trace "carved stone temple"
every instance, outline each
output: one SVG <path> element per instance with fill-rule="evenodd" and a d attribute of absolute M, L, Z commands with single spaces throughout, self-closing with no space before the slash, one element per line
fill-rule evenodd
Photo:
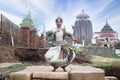
<path fill-rule="evenodd" d="M 78 39 L 79 44 L 83 44 L 88 45 L 91 43 L 92 36 L 93 34 L 93 30 L 91 21 L 89 19 L 90 16 L 88 14 L 84 13 L 84 11 L 83 9 L 81 14 L 80 12 L 80 14 L 76 16 L 76 20 L 74 25 L 73 28 L 73 34 L 75 37 L 76 39 L 77 37 L 77 41 Z"/>

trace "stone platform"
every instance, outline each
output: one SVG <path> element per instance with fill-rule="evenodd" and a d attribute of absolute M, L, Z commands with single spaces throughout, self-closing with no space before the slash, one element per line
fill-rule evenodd
<path fill-rule="evenodd" d="M 112 76 L 105 76 L 105 80 L 118 80 L 116 77 Z"/>
<path fill-rule="evenodd" d="M 11 73 L 10 76 L 10 80 L 104 80 L 104 71 L 102 69 L 96 68 L 89 66 L 81 66 L 73 65 L 69 65 L 67 68 L 67 72 L 62 72 L 64 71 L 60 68 L 59 68 L 54 72 L 52 72 L 53 68 L 54 67 L 48 66 L 29 66 L 24 70 L 17 72 Z"/>

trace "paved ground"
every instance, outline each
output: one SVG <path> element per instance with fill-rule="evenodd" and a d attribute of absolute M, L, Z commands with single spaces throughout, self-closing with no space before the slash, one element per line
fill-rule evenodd
<path fill-rule="evenodd" d="M 108 58 L 103 57 L 94 55 L 91 56 L 91 61 L 95 61 L 106 62 L 119 61 L 120 61 L 120 59 Z"/>

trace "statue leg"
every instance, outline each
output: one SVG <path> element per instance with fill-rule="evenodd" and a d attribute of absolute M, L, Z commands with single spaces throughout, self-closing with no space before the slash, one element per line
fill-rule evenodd
<path fill-rule="evenodd" d="M 54 69 L 51 71 L 55 72 L 55 70 L 59 67 L 54 67 L 53 65 Z"/>
<path fill-rule="evenodd" d="M 66 66 L 62 66 L 61 68 L 62 68 L 64 72 L 68 71 L 66 70 Z"/>

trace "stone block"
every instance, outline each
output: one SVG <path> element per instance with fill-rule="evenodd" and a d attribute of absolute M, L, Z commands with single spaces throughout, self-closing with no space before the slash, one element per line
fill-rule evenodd
<path fill-rule="evenodd" d="M 55 80 L 68 80 L 68 76 L 67 72 L 51 72 L 43 73 L 45 72 L 41 73 L 33 73 L 33 74 L 32 78 L 35 79 L 39 78 L 42 79 Z"/>
<path fill-rule="evenodd" d="M 53 68 L 50 66 L 41 66 L 37 67 L 36 65 L 35 73 L 34 71 L 32 77 L 34 79 L 39 79 L 52 80 L 68 80 L 68 72 L 62 72 L 64 71 L 60 68 L 59 68 L 54 72 L 52 72 Z M 32 67 L 31 66 L 31 68 L 32 68 Z M 35 67 L 34 66 L 34 68 L 35 68 Z M 68 71 L 68 68 L 67 69 Z"/>
<path fill-rule="evenodd" d="M 88 66 L 74 66 L 72 67 L 71 65 L 71 70 L 69 74 L 69 79 L 72 80 L 104 80 L 104 71 L 101 69 Z"/>
<path fill-rule="evenodd" d="M 105 76 L 105 80 L 118 80 L 116 77 L 112 76 Z"/>
<path fill-rule="evenodd" d="M 98 68 L 96 68 L 88 66 L 80 66 L 74 65 L 70 65 L 66 67 L 67 71 L 68 72 L 62 72 L 64 71 L 60 68 L 59 68 L 54 72 L 52 72 L 53 68 L 52 66 L 29 66 L 24 70 L 18 72 L 12 73 L 10 75 L 11 80 L 31 80 L 29 79 L 34 80 L 104 80 L 104 71 L 102 69 Z"/>
<path fill-rule="evenodd" d="M 31 73 L 20 73 L 14 72 L 16 73 L 11 73 L 10 76 L 10 80 L 31 80 Z"/>

